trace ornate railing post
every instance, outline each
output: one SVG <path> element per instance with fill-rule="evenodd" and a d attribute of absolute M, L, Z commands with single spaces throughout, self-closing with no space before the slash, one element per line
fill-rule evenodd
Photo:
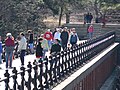
<path fill-rule="evenodd" d="M 67 54 L 68 60 L 67 58 L 68 66 L 68 73 L 71 73 L 70 60 L 70 50 L 71 49 L 67 48 Z"/>
<path fill-rule="evenodd" d="M 28 73 L 28 82 L 26 86 L 27 86 L 28 90 L 31 90 L 31 85 L 32 79 L 31 75 L 32 69 L 31 61 L 30 63 L 29 61 L 27 67 L 29 68 Z M 35 78 L 34 77 L 34 79 L 35 79 Z M 34 85 L 35 85 L 35 84 L 34 83 Z"/>
<path fill-rule="evenodd" d="M 39 84 L 40 90 L 43 90 L 44 89 L 43 85 L 42 81 L 43 82 L 42 78 L 43 80 L 42 76 L 43 78 L 43 62 L 40 58 L 39 62 L 40 62 L 39 66 L 40 70 L 40 74 L 38 78 L 40 79 L 40 86 Z"/>
<path fill-rule="evenodd" d="M 45 83 L 45 88 L 49 89 L 47 88 L 49 88 L 48 77 L 48 59 L 46 55 L 45 60 L 45 80 L 44 85 Z"/>
<path fill-rule="evenodd" d="M 76 49 L 76 44 L 73 49 L 74 51 L 74 58 L 75 70 L 77 67 L 77 63 L 76 54 L 77 50 Z"/>
<path fill-rule="evenodd" d="M 58 63 L 57 58 L 57 56 L 56 53 L 54 57 L 56 57 L 52 60 L 54 61 L 53 64 L 54 64 L 53 69 L 53 77 L 55 84 L 57 81 L 57 61 Z"/>
<path fill-rule="evenodd" d="M 75 47 L 76 54 L 75 55 L 76 63 L 76 67 L 79 67 L 79 61 L 78 50 L 78 46 Z"/>
<path fill-rule="evenodd" d="M 64 61 L 65 65 L 65 71 L 67 75 L 68 73 L 68 68 L 67 55 L 67 50 L 65 50 L 64 53 L 64 57 L 65 57 Z"/>
<path fill-rule="evenodd" d="M 61 74 L 62 72 L 62 76 L 63 78 L 65 73 L 64 70 L 64 52 L 62 50 L 61 55 L 62 63 L 61 67 L 62 69 Z"/>
<path fill-rule="evenodd" d="M 70 50 L 70 54 L 71 60 L 70 58 L 71 62 L 71 70 L 74 71 L 74 67 L 73 56 L 73 52 L 71 48 Z"/>
<path fill-rule="evenodd" d="M 13 85 L 13 90 L 17 90 L 17 86 L 16 88 L 17 82 L 17 71 L 15 66 L 12 71 L 14 75 L 13 77 L 14 87 Z"/>
<path fill-rule="evenodd" d="M 9 79 L 10 73 L 9 75 L 8 71 L 7 69 L 4 75 L 6 77 L 5 84 L 5 90 L 9 90 Z"/>
<path fill-rule="evenodd" d="M 24 90 L 25 80 L 24 75 L 25 77 L 25 70 L 24 66 L 20 68 L 22 72 L 21 73 L 21 77 L 22 81 L 21 79 L 21 85 L 20 90 Z"/>
<path fill-rule="evenodd" d="M 82 63 L 82 61 L 81 57 L 82 59 L 81 54 L 81 44 L 79 44 L 78 47 L 78 51 L 79 63 L 80 67 Z"/>
<path fill-rule="evenodd" d="M 52 56 L 50 56 L 50 60 L 49 61 L 50 65 L 49 76 L 49 84 L 52 85 L 53 85 L 53 74 L 52 76 L 53 68 L 53 60 Z"/>
<path fill-rule="evenodd" d="M 58 63 L 57 68 L 57 76 L 60 81 L 61 79 L 61 74 L 60 70 L 61 66 L 60 57 L 60 53 L 58 53 L 57 58 Z"/>

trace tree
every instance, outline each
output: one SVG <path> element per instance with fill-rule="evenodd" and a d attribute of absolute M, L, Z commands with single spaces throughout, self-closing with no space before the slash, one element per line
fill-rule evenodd
<path fill-rule="evenodd" d="M 61 20 L 63 15 L 65 14 L 66 16 L 66 23 L 69 23 L 70 19 L 70 12 L 73 10 L 71 9 L 79 6 L 81 1 L 84 1 L 82 0 L 43 0 L 44 2 L 53 13 L 53 15 L 59 15 L 59 27 L 61 24 Z"/>
<path fill-rule="evenodd" d="M 42 27 L 46 27 L 45 26 L 43 22 L 44 17 L 45 18 L 47 11 L 47 9 L 42 0 L 0 0 L 0 12 L 1 10 L 0 15 L 0 30 L 3 31 L 1 30 L 5 31 L 4 34 L 7 32 L 12 32 L 17 31 L 19 34 L 19 31 L 24 31 L 29 29 L 36 30 L 41 30 Z"/>

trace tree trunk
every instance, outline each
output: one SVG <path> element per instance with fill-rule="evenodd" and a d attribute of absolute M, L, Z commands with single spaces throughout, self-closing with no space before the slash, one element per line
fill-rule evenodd
<path fill-rule="evenodd" d="M 97 0 L 95 0 L 94 4 L 94 8 L 96 16 L 97 17 L 98 17 L 98 13 L 99 13 L 97 5 L 98 5 L 97 2 Z"/>
<path fill-rule="evenodd" d="M 70 12 L 66 13 L 66 24 L 70 22 L 70 13 L 68 13 Z"/>
<path fill-rule="evenodd" d="M 63 7 L 59 8 L 62 10 L 60 10 L 59 21 L 59 27 L 61 24 L 62 17 L 63 11 Z"/>

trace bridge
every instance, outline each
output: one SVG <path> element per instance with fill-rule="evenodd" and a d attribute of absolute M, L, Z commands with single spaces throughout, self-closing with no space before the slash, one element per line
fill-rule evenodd
<path fill-rule="evenodd" d="M 25 57 L 25 61 L 26 65 L 21 67 L 20 65 L 20 61 L 18 57 L 19 56 L 17 52 L 15 52 L 15 57 L 17 57 L 17 59 L 13 61 L 13 65 L 14 67 L 13 69 L 5 70 L 5 65 L 3 64 L 1 65 L 2 69 L 1 71 L 0 69 L 0 88 L 7 90 L 99 90 L 103 84 L 112 73 L 115 69 L 117 62 L 117 51 L 119 47 L 119 43 L 116 43 L 116 33 L 114 32 L 109 32 L 102 35 L 96 37 L 91 40 L 86 40 L 80 43 L 76 46 L 72 48 L 68 48 L 65 50 L 53 55 L 53 56 L 46 57 L 43 61 L 41 60 L 40 59 L 39 63 L 35 60 L 35 56 L 33 55 L 28 55 Z M 100 89 L 102 90 L 111 90 L 109 89 Z M 49 54 L 48 52 L 47 55 Z"/>

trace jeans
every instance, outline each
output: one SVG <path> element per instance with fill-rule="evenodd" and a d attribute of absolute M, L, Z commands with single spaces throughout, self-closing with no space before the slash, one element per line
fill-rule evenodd
<path fill-rule="evenodd" d="M 30 53 L 33 54 L 34 52 L 34 47 L 33 43 L 29 43 L 29 45 Z"/>
<path fill-rule="evenodd" d="M 12 67 L 12 61 L 13 51 L 9 52 L 6 52 L 6 68 L 8 68 L 8 60 L 10 60 L 10 67 Z"/>
<path fill-rule="evenodd" d="M 50 49 L 52 45 L 52 44 L 51 40 L 48 40 L 48 45 Z"/>
<path fill-rule="evenodd" d="M 21 64 L 24 65 L 24 62 L 25 50 L 21 50 L 20 55 Z"/>
<path fill-rule="evenodd" d="M 43 58 L 45 58 L 45 55 L 47 51 L 48 53 L 48 49 L 43 49 Z"/>
<path fill-rule="evenodd" d="M 66 47 L 67 49 L 67 43 L 63 43 L 62 41 L 62 45 L 63 51 Z"/>
<path fill-rule="evenodd" d="M 88 33 L 89 39 L 92 39 L 93 35 L 93 32 L 90 32 Z"/>

